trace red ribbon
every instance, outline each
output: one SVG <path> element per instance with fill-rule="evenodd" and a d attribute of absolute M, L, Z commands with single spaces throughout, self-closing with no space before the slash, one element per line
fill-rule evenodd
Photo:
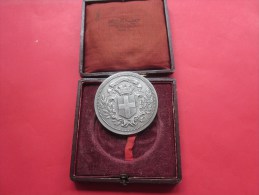
<path fill-rule="evenodd" d="M 125 159 L 126 161 L 130 161 L 134 159 L 133 156 L 133 149 L 136 137 L 136 135 L 130 135 L 129 137 L 128 135 L 127 142 L 125 148 Z"/>

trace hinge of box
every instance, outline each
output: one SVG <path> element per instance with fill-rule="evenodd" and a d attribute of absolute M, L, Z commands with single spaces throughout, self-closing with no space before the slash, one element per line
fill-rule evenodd
<path fill-rule="evenodd" d="M 127 174 L 121 174 L 120 177 L 120 183 L 123 185 L 127 185 L 129 183 L 128 176 Z"/>

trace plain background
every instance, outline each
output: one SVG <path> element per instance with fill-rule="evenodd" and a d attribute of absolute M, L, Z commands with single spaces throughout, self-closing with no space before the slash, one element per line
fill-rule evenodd
<path fill-rule="evenodd" d="M 79 40 L 81 16 L 81 0 L 50 0 L 38 1 L 0 0 L 0 136 L 0 195 L 25 195 L 34 194 L 40 195 L 73 194 L 122 194 L 126 193 L 141 194 L 218 195 L 259 195 L 259 0 L 169 0 L 169 12 L 171 23 L 176 70 L 174 76 L 177 80 L 178 90 L 183 182 L 173 188 L 166 186 L 134 185 L 126 187 L 108 184 L 76 185 L 69 180 L 69 170 L 77 87 L 79 58 Z"/>

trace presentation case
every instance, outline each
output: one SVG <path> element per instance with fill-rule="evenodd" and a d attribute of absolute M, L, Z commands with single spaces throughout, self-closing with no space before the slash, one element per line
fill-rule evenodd
<path fill-rule="evenodd" d="M 78 89 L 73 140 L 70 174 L 70 178 L 74 181 L 83 182 L 115 182 L 125 184 L 132 183 L 175 184 L 181 182 L 181 167 L 178 118 L 176 86 L 176 80 L 169 77 L 174 71 L 174 65 L 171 36 L 167 6 L 167 0 L 97 0 L 84 0 L 82 6 L 82 22 L 80 52 L 80 74 L 82 78 L 78 84 Z M 158 112 L 153 122 L 144 131 L 137 134 L 133 151 L 134 159 L 130 161 L 124 160 L 124 149 L 128 136 L 117 135 L 105 129 L 97 119 L 94 109 L 94 98 L 98 87 L 107 76 L 121 71 L 132 71 L 144 76 L 152 83 L 157 92 L 158 98 Z"/>

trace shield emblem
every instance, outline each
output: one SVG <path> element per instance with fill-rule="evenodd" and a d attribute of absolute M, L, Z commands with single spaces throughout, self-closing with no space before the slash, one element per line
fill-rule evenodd
<path fill-rule="evenodd" d="M 132 116 L 136 114 L 137 110 L 136 106 L 135 97 L 134 95 L 126 95 L 118 97 L 118 115 L 122 116 L 123 117 L 128 119 L 132 117 Z"/>

